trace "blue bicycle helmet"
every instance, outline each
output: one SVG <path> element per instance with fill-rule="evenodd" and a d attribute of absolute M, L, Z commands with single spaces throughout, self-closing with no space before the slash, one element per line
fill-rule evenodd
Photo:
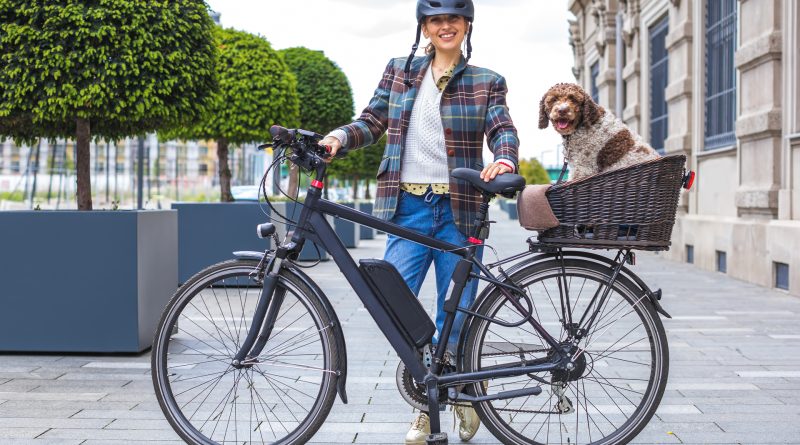
<path fill-rule="evenodd" d="M 462 16 L 466 18 L 470 24 L 467 36 L 467 51 L 466 60 L 469 61 L 472 49 L 471 45 L 472 23 L 474 19 L 474 6 L 472 0 L 417 0 L 416 15 L 418 24 L 417 29 L 416 39 L 406 63 L 404 71 L 404 82 L 406 86 L 411 86 L 412 82 L 409 77 L 411 64 L 414 56 L 418 48 L 421 32 L 422 22 L 426 16 L 449 14 Z"/>

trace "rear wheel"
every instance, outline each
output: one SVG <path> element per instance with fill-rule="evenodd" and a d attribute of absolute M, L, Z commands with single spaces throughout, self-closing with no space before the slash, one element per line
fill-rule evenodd
<path fill-rule="evenodd" d="M 475 407 L 483 423 L 505 444 L 625 444 L 638 434 L 655 412 L 662 397 L 668 376 L 668 353 L 666 336 L 661 322 L 641 290 L 626 278 L 619 276 L 601 307 L 600 297 L 612 272 L 609 268 L 590 261 L 572 259 L 563 261 L 565 269 L 562 276 L 561 262 L 551 261 L 533 264 L 513 274 L 510 278 L 527 293 L 533 305 L 533 315 L 555 340 L 568 344 L 584 313 L 587 319 L 597 309 L 596 320 L 574 349 L 576 370 L 571 373 L 554 371 L 487 381 L 488 387 L 474 383 L 473 390 L 480 395 L 543 386 L 541 395 L 475 403 Z M 528 322 L 517 327 L 505 327 L 487 320 L 476 319 L 470 326 L 465 343 L 464 370 L 473 371 L 499 366 L 518 366 L 523 362 L 545 358 L 554 352 Z M 521 320 L 522 316 L 499 291 L 495 290 L 482 301 L 478 309 L 479 314 L 509 322 Z M 570 330 L 568 310 L 562 309 L 560 288 L 568 291 L 573 324 Z"/>
<path fill-rule="evenodd" d="M 177 433 L 189 444 L 259 443 L 303 443 L 310 439 L 324 421 L 334 401 L 335 393 L 337 353 L 332 324 L 316 294 L 292 273 L 282 270 L 275 293 L 285 295 L 272 332 L 261 354 L 246 367 L 233 367 L 233 359 L 248 331 L 261 291 L 260 283 L 251 275 L 258 262 L 246 260 L 233 260 L 214 265 L 197 274 L 180 288 L 165 309 L 154 342 L 152 357 L 152 375 L 157 397 L 164 414 Z"/>

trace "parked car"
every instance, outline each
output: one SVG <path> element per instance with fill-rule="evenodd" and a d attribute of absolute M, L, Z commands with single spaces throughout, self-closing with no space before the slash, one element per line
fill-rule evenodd
<path fill-rule="evenodd" d="M 231 186 L 231 193 L 233 197 L 236 201 L 258 201 L 260 193 L 259 186 L 255 185 L 242 185 L 238 186 Z"/>

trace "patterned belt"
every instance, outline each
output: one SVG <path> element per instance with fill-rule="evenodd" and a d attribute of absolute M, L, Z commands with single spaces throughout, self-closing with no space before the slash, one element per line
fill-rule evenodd
<path fill-rule="evenodd" d="M 445 183 L 423 184 L 425 183 L 400 183 L 400 189 L 417 196 L 423 196 L 427 194 L 429 190 L 434 194 L 441 195 L 449 194 L 449 184 Z"/>

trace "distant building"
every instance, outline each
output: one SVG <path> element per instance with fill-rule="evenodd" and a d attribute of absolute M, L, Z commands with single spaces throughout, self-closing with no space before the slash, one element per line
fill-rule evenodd
<path fill-rule="evenodd" d="M 10 139 L 0 140 L 0 192 L 16 192 L 28 197 L 35 194 L 44 207 L 50 207 L 59 202 L 68 207 L 72 203 L 75 190 L 75 149 L 73 140 L 42 141 L 32 146 L 14 144 Z M 144 140 L 145 158 L 145 193 L 151 200 L 158 199 L 156 195 L 174 200 L 210 198 L 218 189 L 218 162 L 215 141 L 159 141 L 155 134 L 150 134 Z M 107 204 L 113 201 L 129 201 L 136 190 L 138 138 L 127 138 L 117 142 L 93 141 L 90 147 L 90 166 L 93 194 L 97 204 Z M 269 153 L 257 152 L 256 143 L 230 147 L 229 160 L 233 185 L 257 185 L 273 157 Z"/>
<path fill-rule="evenodd" d="M 795 0 L 569 0 L 568 7 L 575 17 L 569 24 L 575 62 L 573 71 L 578 82 L 606 108 L 616 113 L 621 109 L 621 118 L 664 154 L 685 154 L 698 177 L 693 190 L 682 197 L 668 257 L 765 286 L 788 290 L 800 296 L 800 3 Z"/>

